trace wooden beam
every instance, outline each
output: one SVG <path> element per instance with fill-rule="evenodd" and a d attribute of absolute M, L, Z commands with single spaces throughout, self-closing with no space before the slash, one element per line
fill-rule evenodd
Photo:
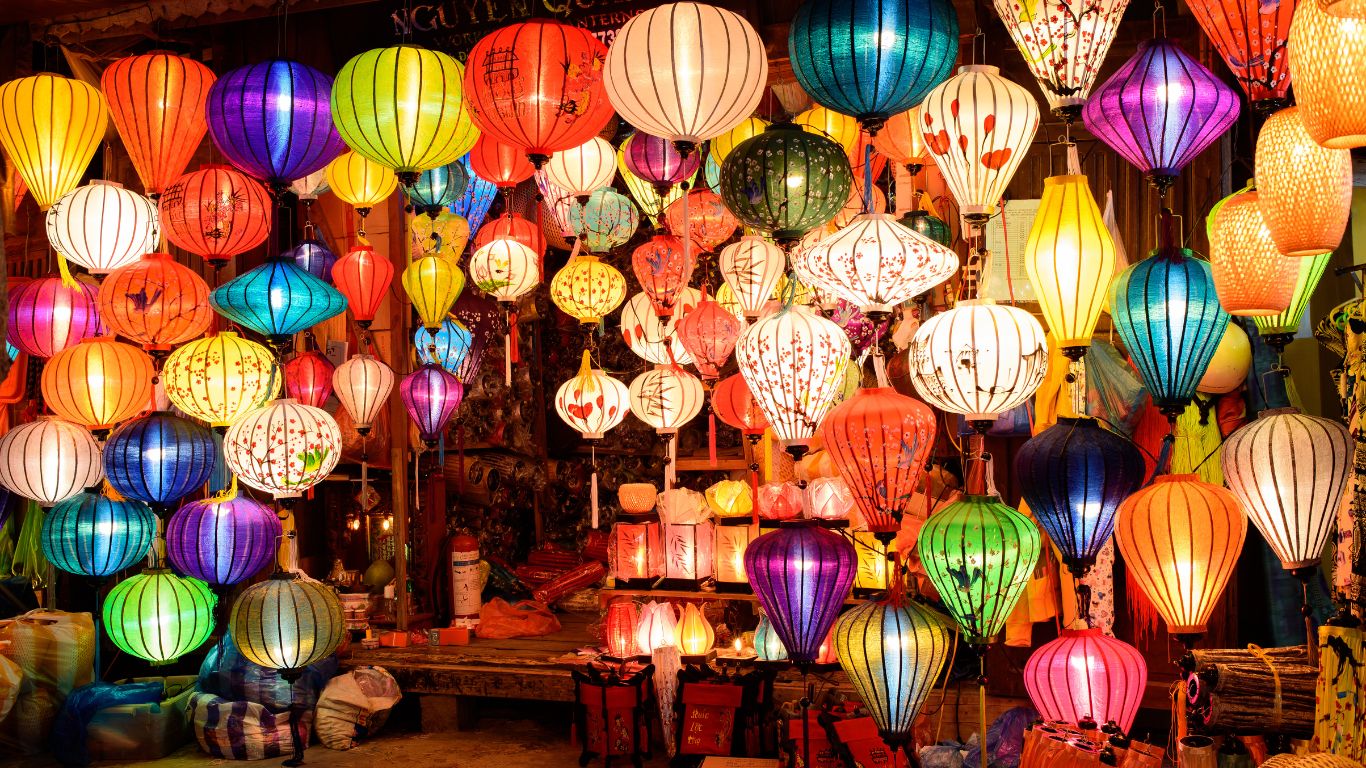
<path fill-rule="evenodd" d="M 394 517 L 397 629 L 407 632 L 410 608 L 407 589 L 408 577 L 409 502 L 407 480 L 409 465 L 407 415 L 402 400 L 395 391 L 389 398 L 390 420 L 391 509 Z M 389 301 L 391 315 L 390 330 L 393 350 L 392 363 L 396 376 L 400 378 L 409 372 L 409 358 L 403 341 L 409 337 L 409 304 L 395 295 Z M 395 194 L 389 198 L 389 258 L 395 261 L 395 270 L 401 272 L 406 265 L 406 230 L 407 222 L 403 209 L 402 196 Z"/>

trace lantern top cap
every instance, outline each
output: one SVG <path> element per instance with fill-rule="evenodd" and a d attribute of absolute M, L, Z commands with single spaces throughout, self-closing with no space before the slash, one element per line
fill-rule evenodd
<path fill-rule="evenodd" d="M 1061 174 L 1059 175 L 1049 176 L 1045 178 L 1044 183 L 1045 187 L 1076 183 L 1088 183 L 1088 177 L 1084 174 Z"/>
<path fill-rule="evenodd" d="M 106 186 L 123 189 L 124 188 L 124 184 L 111 180 L 97 179 L 93 179 L 88 183 L 91 185 L 97 185 Z"/>
<path fill-rule="evenodd" d="M 1002 503 L 999 495 L 991 494 L 964 494 L 961 498 L 962 501 L 970 503 L 981 504 L 998 504 Z"/>
<path fill-rule="evenodd" d="M 956 302 L 955 307 L 974 306 L 991 306 L 996 304 L 995 300 L 988 298 L 970 298 L 968 299 L 963 299 Z"/>
<path fill-rule="evenodd" d="M 1290 406 L 1284 407 L 1272 408 L 1261 411 L 1258 415 L 1258 419 L 1266 418 L 1285 415 L 1299 415 L 1303 412 L 1300 409 Z"/>
<path fill-rule="evenodd" d="M 285 398 L 278 398 L 274 401 L 274 404 L 298 404 L 298 400 L 294 398 L 287 397 Z"/>
<path fill-rule="evenodd" d="M 1063 629 L 1059 632 L 1060 637 L 1069 638 L 1092 637 L 1099 637 L 1103 634 L 1100 628 L 1096 627 L 1085 627 L 1083 628 L 1067 628 Z"/>
<path fill-rule="evenodd" d="M 1195 482 L 1203 482 L 1199 475 L 1191 473 L 1183 474 L 1170 474 L 1159 476 L 1152 481 L 1155 483 Z"/>
<path fill-rule="evenodd" d="M 999 67 L 993 65 L 979 64 L 968 64 L 960 66 L 957 73 L 962 74 L 972 72 L 996 75 L 999 75 L 1000 71 Z"/>
<path fill-rule="evenodd" d="M 1056 420 L 1057 424 L 1064 424 L 1083 427 L 1096 427 L 1100 425 L 1095 418 L 1086 416 L 1058 416 Z"/>
<path fill-rule="evenodd" d="M 299 579 L 299 573 L 278 568 L 270 575 L 269 580 L 276 581 L 294 581 Z"/>

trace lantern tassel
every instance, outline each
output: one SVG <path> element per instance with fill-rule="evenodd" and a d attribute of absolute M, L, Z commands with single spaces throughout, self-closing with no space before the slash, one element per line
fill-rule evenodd
<path fill-rule="evenodd" d="M 511 315 L 509 312 L 509 327 L 505 337 L 505 353 L 504 357 L 505 385 L 510 388 L 512 384 L 512 351 L 513 347 L 512 338 L 512 328 Z"/>
<path fill-rule="evenodd" d="M 763 457 L 764 483 L 771 482 L 773 462 L 773 456 L 772 435 L 770 430 L 765 430 L 763 437 Z M 757 491 L 753 502 L 757 505 Z"/>
<path fill-rule="evenodd" d="M 237 475 L 233 474 L 229 474 L 229 482 L 223 489 L 210 498 L 210 503 L 219 504 L 235 499 L 239 492 Z"/>
<path fill-rule="evenodd" d="M 676 447 L 677 443 L 676 436 L 670 435 L 667 442 L 666 453 L 665 490 L 671 490 L 676 480 L 676 464 L 677 458 Z"/>
<path fill-rule="evenodd" d="M 590 448 L 592 467 L 590 486 L 591 526 L 595 531 L 599 526 L 599 497 L 598 474 L 596 466 L 596 444 Z"/>
<path fill-rule="evenodd" d="M 716 434 L 717 436 L 716 421 L 716 417 L 714 412 L 709 414 L 709 466 L 715 469 L 718 465 L 717 446 Z"/>
<path fill-rule="evenodd" d="M 874 344 L 872 356 L 873 365 L 878 388 L 887 388 L 891 386 L 886 372 L 885 364 L 885 360 L 879 345 Z"/>
<path fill-rule="evenodd" d="M 56 255 L 56 261 L 61 281 L 64 286 L 74 289 L 78 289 L 80 284 L 71 273 L 66 259 L 59 251 Z"/>
<path fill-rule="evenodd" d="M 987 700 L 985 658 L 986 648 L 982 648 L 979 657 L 979 704 L 978 708 L 979 722 L 979 742 L 980 768 L 988 768 L 987 723 Z"/>

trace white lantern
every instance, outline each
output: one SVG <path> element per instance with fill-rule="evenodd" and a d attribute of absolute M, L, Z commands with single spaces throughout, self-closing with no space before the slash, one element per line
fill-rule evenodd
<path fill-rule="evenodd" d="M 476 250 L 470 259 L 468 268 L 471 280 L 475 286 L 501 303 L 510 304 L 536 287 L 540 281 L 538 257 L 534 250 L 519 241 L 508 239 L 496 239 Z"/>
<path fill-rule="evenodd" d="M 619 425 L 630 410 L 630 393 L 626 385 L 598 369 L 591 367 L 590 353 L 585 350 L 581 367 L 577 375 L 560 386 L 555 397 L 555 408 L 561 419 L 572 428 L 580 432 L 582 438 L 590 440 L 602 439 L 606 432 Z"/>
<path fill-rule="evenodd" d="M 1033 5 L 1005 0 L 993 0 L 997 12 L 1040 86 L 1052 110 L 1069 122 L 1077 117 L 1088 96 L 1130 0 L 1098 0 L 1077 6 L 1056 2 Z"/>
<path fill-rule="evenodd" d="M 333 373 L 333 390 L 347 414 L 351 417 L 355 430 L 362 436 L 367 435 L 373 423 L 385 405 L 394 385 L 395 373 L 390 367 L 372 355 L 363 353 L 354 356 L 339 365 Z"/>
<path fill-rule="evenodd" d="M 103 478 L 101 449 L 86 429 L 53 416 L 40 416 L 37 421 L 17 426 L 0 438 L 0 485 L 19 495 L 33 500 L 44 506 L 52 506 L 78 494 L 88 487 L 95 485 Z"/>
<path fill-rule="evenodd" d="M 745 317 L 751 320 L 758 318 L 765 306 L 772 298 L 786 267 L 786 258 L 780 247 L 757 235 L 746 235 L 736 242 L 724 247 L 718 255 L 718 267 L 722 277 Z"/>
<path fill-rule="evenodd" d="M 788 451 L 798 456 L 805 452 L 810 439 L 842 390 L 851 351 L 849 339 L 840 326 L 795 304 L 760 319 L 741 334 L 735 352 L 740 371 L 774 432 Z"/>
<path fill-rule="evenodd" d="M 316 199 L 321 195 L 329 191 L 327 180 L 327 168 L 325 167 L 291 182 L 289 189 L 298 196 L 299 200 L 308 203 Z"/>
<path fill-rule="evenodd" d="M 1347 429 L 1336 421 L 1304 414 L 1291 407 L 1265 411 L 1255 420 L 1230 434 L 1223 447 L 1221 461 L 1226 483 L 1287 571 L 1316 566 L 1346 489 L 1352 463 L 1353 441 Z"/>
<path fill-rule="evenodd" d="M 960 68 L 956 75 L 930 91 L 921 106 L 920 128 L 931 157 L 943 176 L 965 220 L 983 223 L 994 213 L 1007 185 L 1020 165 L 1038 127 L 1040 113 L 1034 97 L 1023 87 L 1000 76 L 998 67 L 983 65 L 968 65 Z"/>
<path fill-rule="evenodd" d="M 620 316 L 622 337 L 632 352 L 649 363 L 660 365 L 688 365 L 695 362 L 678 339 L 676 329 L 677 321 L 701 302 L 701 292 L 693 288 L 684 288 L 676 302 L 674 315 L 666 322 L 657 316 L 647 294 L 640 292 L 631 297 L 623 306 Z"/>
<path fill-rule="evenodd" d="M 574 196 L 585 198 L 597 189 L 611 185 L 616 172 L 616 149 L 605 139 L 596 135 L 580 146 L 554 153 L 544 166 L 544 172 L 548 181 Z"/>
<path fill-rule="evenodd" d="M 247 413 L 227 430 L 223 440 L 224 458 L 229 469 L 246 485 L 284 499 L 295 498 L 324 479 L 335 467 L 340 457 L 342 443 L 340 429 L 331 415 L 321 409 L 302 404 L 293 399 L 278 399 L 263 407 Z"/>
<path fill-rule="evenodd" d="M 798 251 L 804 270 L 817 286 L 857 306 L 866 314 L 887 314 L 892 307 L 927 291 L 953 277 L 959 266 L 959 259 L 954 251 L 900 224 L 889 214 L 871 213 L 857 216 L 850 224 L 810 248 Z"/>
<path fill-rule="evenodd" d="M 728 10 L 693 2 L 668 3 L 635 15 L 617 31 L 606 57 L 603 80 L 609 99 L 621 118 L 643 132 L 676 142 L 682 150 L 691 151 L 698 143 L 728 131 L 753 114 L 767 87 L 768 63 L 762 39 L 746 19 Z"/>
<path fill-rule="evenodd" d="M 939 409 L 963 415 L 970 421 L 990 421 L 1025 402 L 1040 386 L 1047 370 L 1048 352 L 1044 330 L 1038 321 L 1026 311 L 1012 306 L 997 305 L 988 300 L 967 300 L 923 323 L 913 337 L 908 350 L 912 383 L 922 398 Z"/>
<path fill-rule="evenodd" d="M 638 376 L 631 382 L 629 389 L 631 413 L 663 435 L 671 435 L 699 414 L 705 398 L 704 387 L 698 378 L 675 366 L 661 365 Z"/>
<path fill-rule="evenodd" d="M 150 200 L 113 182 L 96 180 L 64 195 L 47 210 L 46 228 L 49 241 L 55 250 L 70 261 L 83 267 L 93 274 L 104 274 L 137 261 L 142 255 L 156 250 L 160 235 L 159 209 Z"/>

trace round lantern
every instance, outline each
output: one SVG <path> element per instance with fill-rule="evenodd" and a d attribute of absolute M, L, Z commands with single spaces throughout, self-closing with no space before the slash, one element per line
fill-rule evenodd
<path fill-rule="evenodd" d="M 429 255 L 438 256 L 459 263 L 470 240 L 471 233 L 468 221 L 448 210 L 443 209 L 433 216 L 415 217 L 410 223 L 410 233 L 414 256 L 419 251 Z M 424 183 L 421 179 L 412 189 L 416 189 Z"/>
<path fill-rule="evenodd" d="M 460 63 L 447 54 L 408 44 L 370 50 L 349 59 L 336 75 L 331 94 L 331 110 L 336 127 L 345 143 L 367 158 L 395 171 L 406 186 L 412 184 L 422 170 L 451 163 L 469 150 L 478 132 L 470 119 L 462 82 L 464 71 Z"/>
<path fill-rule="evenodd" d="M 157 518 L 146 505 L 138 501 L 115 501 L 107 496 L 88 493 L 80 493 L 54 506 L 44 517 L 41 535 L 42 553 L 54 567 L 71 574 L 93 578 L 104 578 L 130 567 L 144 557 L 157 531 Z"/>
<path fill-rule="evenodd" d="M 308 350 L 295 355 L 283 364 L 283 372 L 287 396 L 307 405 L 322 409 L 333 389 L 332 379 L 336 368 L 326 357 L 316 350 Z"/>
<path fill-rule="evenodd" d="M 633 353 L 649 363 L 660 365 L 674 364 L 688 365 L 694 362 L 677 338 L 677 322 L 690 308 L 700 302 L 702 296 L 698 290 L 689 288 L 681 292 L 674 316 L 664 318 L 657 315 L 647 294 L 643 292 L 635 294 L 623 305 L 620 315 L 621 328 L 623 339 Z"/>
<path fill-rule="evenodd" d="M 450 373 L 458 375 L 459 370 L 471 353 L 474 342 L 473 335 L 462 323 L 448 316 L 434 333 L 422 327 L 415 330 L 413 340 L 419 362 L 424 364 L 431 363 L 438 364 Z"/>
<path fill-rule="evenodd" d="M 1323 148 L 1311 136 L 1305 126 L 1303 107 L 1288 107 L 1268 117 L 1257 137 L 1255 154 L 1258 201 L 1267 228 L 1278 250 L 1288 256 L 1313 256 L 1336 249 L 1340 243 L 1349 217 L 1352 197 L 1352 166 L 1350 150 Z"/>
<path fill-rule="evenodd" d="M 283 254 L 287 258 L 291 259 L 298 267 L 329 284 L 332 282 L 331 271 L 337 260 L 337 256 L 320 240 L 310 238 L 303 241 L 293 248 Z"/>
<path fill-rule="evenodd" d="M 726 132 L 754 113 L 767 87 L 768 63 L 762 38 L 742 16 L 728 10 L 694 2 L 666 3 L 632 17 L 617 32 L 606 55 L 603 82 L 612 105 L 625 121 L 647 133 L 673 141 L 686 156 L 700 142 Z"/>
<path fill-rule="evenodd" d="M 739 227 L 739 222 L 728 210 L 719 196 L 707 189 L 696 189 L 685 194 L 684 198 L 670 203 L 664 212 L 666 225 L 671 233 L 679 237 L 690 237 L 694 246 L 705 252 L 710 252 L 731 238 Z"/>
<path fill-rule="evenodd" d="M 1105 292 L 1114 274 L 1117 261 L 1115 244 L 1084 175 L 1062 175 L 1045 178 L 1042 199 L 1030 230 L 1024 254 L 1026 272 L 1056 345 L 1074 360 L 1084 354 L 1104 306 Z"/>
<path fill-rule="evenodd" d="M 336 650 L 345 632 L 342 608 L 335 591 L 324 583 L 300 578 L 298 574 L 280 571 L 242 591 L 232 607 L 229 627 L 233 641 L 242 656 L 255 665 L 281 671 L 287 680 L 307 667 L 326 658 Z"/>
<path fill-rule="evenodd" d="M 1096 90 L 1083 109 L 1084 126 L 1095 136 L 1144 173 L 1152 185 L 1165 194 L 1186 164 L 1222 135 L 1236 121 L 1240 110 L 1237 93 L 1169 39 L 1160 38 L 1139 43 L 1138 52 Z"/>
<path fill-rule="evenodd" d="M 13 80 L 0 85 L 0 142 L 10 166 L 16 171 L 41 209 L 46 210 L 60 198 L 77 187 L 85 170 L 107 131 L 107 101 L 97 88 L 78 79 L 45 73 Z"/>
<path fill-rule="evenodd" d="M 309 209 L 313 201 L 330 190 L 327 182 L 326 167 L 291 182 L 290 189 L 305 205 L 305 210 Z"/>
<path fill-rule="evenodd" d="M 629 385 L 630 404 L 629 412 L 654 429 L 659 435 L 673 435 L 682 426 L 698 415 L 705 400 L 704 388 L 699 379 L 675 366 L 661 365 L 637 376 Z"/>
<path fill-rule="evenodd" d="M 480 135 L 474 144 L 469 154 L 471 168 L 475 174 L 503 190 L 510 190 L 522 182 L 532 177 L 536 169 L 526 157 L 523 150 L 516 146 L 500 142 L 492 136 Z"/>
<path fill-rule="evenodd" d="M 743 328 L 743 322 L 714 300 L 704 299 L 700 304 L 683 314 L 676 327 L 679 341 L 692 358 L 704 381 L 716 381 L 732 352 Z"/>
<path fill-rule="evenodd" d="M 258 182 L 239 172 L 225 166 L 204 166 L 199 170 L 183 175 L 166 188 L 159 200 L 161 226 L 170 243 L 201 257 L 217 268 L 234 256 L 245 252 L 265 242 L 271 228 L 271 204 L 268 193 Z"/>
<path fill-rule="evenodd" d="M 1016 457 L 1015 466 L 1023 498 L 1040 526 L 1061 552 L 1063 561 L 1076 576 L 1083 576 L 1111 535 L 1120 504 L 1142 484 L 1145 468 L 1142 456 L 1129 440 L 1102 427 L 1092 418 L 1059 417 L 1056 424 L 1040 432 L 1024 443 Z"/>
<path fill-rule="evenodd" d="M 793 258 L 802 262 L 804 270 L 819 287 L 855 305 L 867 315 L 888 316 L 892 307 L 922 294 L 951 278 L 958 271 L 959 259 L 954 251 L 901 225 L 889 214 L 868 213 L 857 216 L 852 223 L 810 248 L 794 251 Z"/>
<path fill-rule="evenodd" d="M 424 170 L 413 185 L 405 190 L 408 197 L 415 210 L 425 214 L 430 218 L 435 218 L 462 197 L 469 182 L 468 171 L 463 163 L 456 161 L 438 167 Z"/>
<path fill-rule="evenodd" d="M 881 738 L 892 747 L 899 747 L 911 739 L 913 724 L 947 661 L 951 644 L 949 628 L 930 610 L 916 603 L 869 603 L 854 607 L 841 616 L 834 627 L 833 646 L 840 663 L 877 725 Z"/>
<path fill-rule="evenodd" d="M 44 401 L 58 416 L 91 429 L 98 434 L 146 409 L 151 398 L 154 369 L 152 359 L 138 348 L 115 341 L 110 336 L 87 339 L 54 355 L 43 368 L 41 386 Z"/>
<path fill-rule="evenodd" d="M 339 461 L 341 450 L 341 435 L 337 423 L 326 411 L 299 403 L 291 399 L 280 399 L 244 415 L 228 428 L 222 443 L 226 465 L 244 484 L 261 491 L 271 493 L 277 498 L 295 498 L 327 477 Z"/>
<path fill-rule="evenodd" d="M 1366 90 L 1359 86 L 1366 71 L 1366 58 L 1360 55 L 1362 45 L 1366 43 L 1366 27 L 1362 26 L 1360 13 L 1329 12 L 1321 3 L 1296 4 L 1288 39 L 1289 70 L 1304 127 L 1316 143 L 1331 149 L 1347 149 L 1366 146 Z"/>
<path fill-rule="evenodd" d="M 164 411 L 159 411 L 123 425 L 113 432 L 104 446 L 103 459 L 105 475 L 110 485 L 122 496 L 150 504 L 159 512 L 164 511 L 166 505 L 194 493 L 208 481 L 213 472 L 217 454 L 213 436 L 209 429 Z"/>
<path fill-rule="evenodd" d="M 832 406 L 843 385 L 845 370 L 852 350 L 848 338 L 838 325 L 799 306 L 791 306 L 760 319 L 741 334 L 735 350 L 739 368 L 776 435 L 790 453 L 798 457 L 805 452 L 810 439 Z"/>
<path fill-rule="evenodd" d="M 1080 113 L 1124 15 L 1129 0 L 1105 0 L 1055 13 L 1006 0 L 995 0 L 994 4 L 997 12 L 1039 85 L 1052 110 L 1070 124 Z"/>
<path fill-rule="evenodd" d="M 214 144 L 232 165 L 267 183 L 279 198 L 293 181 L 323 168 L 347 148 L 333 124 L 329 102 L 332 80 L 327 74 L 301 63 L 277 58 L 231 70 L 223 74 L 209 89 L 206 108 L 209 133 Z"/>
<path fill-rule="evenodd" d="M 1260 209 L 1258 191 L 1252 190 L 1233 194 L 1217 203 L 1209 218 L 1210 264 L 1215 287 L 1221 307 L 1230 314 L 1237 316 L 1266 316 L 1280 314 L 1288 307 L 1299 275 L 1299 259 L 1284 256 L 1275 245 Z"/>
<path fill-rule="evenodd" d="M 903 225 L 944 246 L 952 246 L 954 237 L 950 229 L 944 220 L 924 210 L 912 210 L 905 213 L 899 221 Z"/>
<path fill-rule="evenodd" d="M 822 642 L 835 622 L 854 581 L 857 559 L 854 545 L 839 535 L 808 522 L 786 525 L 759 537 L 750 543 L 744 554 L 745 571 L 760 604 L 791 659 L 798 664 L 809 664 L 817 660 Z"/>
<path fill-rule="evenodd" d="M 48 239 L 53 248 L 65 258 L 97 276 L 134 262 L 143 254 L 156 249 L 159 239 L 160 227 L 156 205 L 152 201 L 113 182 L 95 180 L 66 194 L 49 208 L 45 220 Z"/>
<path fill-rule="evenodd" d="M 582 363 L 577 375 L 564 383 L 557 390 L 554 406 L 559 417 L 586 440 L 602 439 L 606 432 L 619 425 L 630 410 L 630 393 L 627 386 L 599 369 L 591 367 L 590 354 L 585 350 Z"/>
<path fill-rule="evenodd" d="M 496 185 L 478 174 L 472 167 L 471 153 L 467 153 L 458 161 L 467 169 L 468 181 L 464 193 L 451 207 L 452 211 L 467 220 L 471 232 L 479 230 L 498 191 Z"/>
<path fill-rule="evenodd" d="M 470 258 L 468 269 L 470 277 L 476 288 L 502 303 L 509 304 L 531 291 L 540 283 L 540 273 L 538 265 L 538 255 L 524 244 L 513 240 L 500 239 L 478 248 Z"/>
<path fill-rule="evenodd" d="M 982 65 L 965 65 L 947 81 L 931 90 L 921 105 L 921 130 L 931 157 L 941 173 L 964 218 L 982 224 L 995 212 L 1004 191 L 1020 165 L 1037 129 L 1040 117 L 1034 97 L 1023 87 L 1000 76 L 998 67 Z"/>
<path fill-rule="evenodd" d="M 681 239 L 673 235 L 654 235 L 650 240 L 634 249 L 631 258 L 633 271 L 643 291 L 648 297 L 657 315 L 664 317 L 674 315 L 680 294 L 686 287 L 691 278 L 696 262 Z"/>
<path fill-rule="evenodd" d="M 394 267 L 390 261 L 369 245 L 358 245 L 337 261 L 331 272 L 333 285 L 344 297 L 358 325 L 363 328 L 369 327 L 388 292 L 394 273 Z"/>
<path fill-rule="evenodd" d="M 1043 328 L 1030 314 L 1014 306 L 997 305 L 988 300 L 964 300 L 946 312 L 934 316 L 918 328 L 910 344 L 909 355 L 912 381 L 918 394 L 930 404 L 944 411 L 963 415 L 970 421 L 991 421 L 1028 400 L 1042 383 L 1047 368 L 1048 348 Z"/>
<path fill-rule="evenodd" d="M 535 223 L 519 215 L 509 212 L 492 220 L 480 227 L 475 236 L 474 246 L 477 250 L 497 240 L 513 240 L 525 245 L 537 254 L 543 254 L 547 249 L 546 239 Z"/>
<path fill-rule="evenodd" d="M 166 530 L 166 546 L 168 558 L 178 571 L 214 586 L 226 586 L 240 583 L 254 576 L 274 560 L 283 527 L 275 512 L 265 505 L 244 495 L 237 495 L 225 500 L 208 499 L 186 503 L 171 517 Z"/>
<path fill-rule="evenodd" d="M 51 506 L 77 495 L 103 478 L 100 447 L 86 429 L 53 416 L 39 416 L 37 421 L 19 425 L 0 437 L 0 485 L 16 494 L 35 501 L 44 506 Z"/>
<path fill-rule="evenodd" d="M 229 426 L 245 414 L 277 396 L 281 390 L 283 377 L 274 357 L 266 347 L 229 332 L 225 332 L 186 343 L 171 353 L 162 368 L 162 381 L 168 398 L 181 411 L 216 428 Z"/>
<path fill-rule="evenodd" d="M 424 364 L 403 378 L 400 384 L 400 396 L 411 419 L 418 427 L 421 440 L 429 447 L 434 446 L 442 437 L 448 424 L 464 397 L 464 386 L 457 378 L 437 364 Z"/>
<path fill-rule="evenodd" d="M 9 289 L 7 340 L 22 352 L 41 358 L 48 358 L 84 339 L 99 335 L 102 331 L 101 319 L 97 304 L 97 287 L 90 283 L 77 280 L 71 286 L 55 275 L 23 282 Z"/>
<path fill-rule="evenodd" d="M 1273 316 L 1262 316 L 1252 318 L 1260 335 L 1266 338 L 1269 345 L 1274 346 L 1288 344 L 1298 330 L 1311 298 L 1325 272 L 1333 254 L 1329 251 L 1315 256 L 1299 259 L 1299 269 L 1296 283 L 1289 306 L 1284 313 Z M 1261 199 L 1264 205 L 1266 199 L 1264 190 Z"/>
<path fill-rule="evenodd" d="M 655 228 L 659 228 L 663 212 L 668 205 L 681 198 L 685 191 L 682 184 L 666 187 L 662 184 L 653 184 L 633 173 L 625 160 L 625 150 L 633 142 L 629 136 L 618 151 L 618 168 L 619 174 L 630 196 Z"/>
<path fill-rule="evenodd" d="M 852 492 L 866 526 L 875 533 L 892 533 L 899 529 L 902 515 L 909 505 L 928 462 L 935 438 L 935 415 L 924 403 L 896 392 L 889 385 L 873 388 L 862 388 L 851 398 L 834 407 L 822 422 L 821 431 L 824 444 L 833 464 Z"/>
<path fill-rule="evenodd" d="M 975 646 L 987 645 L 1003 629 L 1007 618 L 1025 591 L 1042 547 L 1038 530 L 1028 517 L 1004 504 L 995 496 L 968 495 L 931 515 L 919 531 L 916 546 L 925 572 L 937 590 L 948 611 L 964 631 L 964 640 Z"/>
<path fill-rule="evenodd" d="M 559 309 L 581 323 L 595 325 L 621 305 L 626 296 L 626 284 L 624 276 L 614 267 L 601 261 L 596 255 L 589 254 L 574 257 L 552 279 L 550 286 L 551 299 Z"/>
<path fill-rule="evenodd" d="M 806 110 L 793 118 L 793 122 L 805 130 L 832 139 L 844 149 L 846 156 L 854 154 L 859 141 L 860 127 L 857 118 L 818 105 Z"/>
<path fill-rule="evenodd" d="M 435 256 L 425 256 L 413 261 L 405 270 L 401 279 L 404 290 L 424 327 L 433 333 L 439 328 L 465 285 L 465 276 L 459 265 L 450 260 Z"/>
<path fill-rule="evenodd" d="M 370 354 L 359 354 L 350 358 L 337 367 L 333 375 L 333 389 L 343 407 L 352 420 L 353 426 L 360 435 L 365 436 L 385 405 L 393 387 L 395 375 L 391 368 Z"/>
<path fill-rule="evenodd" d="M 696 174 L 701 162 L 700 154 L 694 153 L 683 156 L 669 140 L 637 131 L 622 143 L 620 151 L 621 161 L 632 174 L 651 185 L 660 197 L 666 196 L 675 185 L 692 178 Z"/>
<path fill-rule="evenodd" d="M 882 127 L 872 138 L 874 148 L 889 160 L 905 167 L 914 176 L 928 160 L 928 151 L 919 126 L 919 105 L 895 114 L 888 118 Z"/>
<path fill-rule="evenodd" d="M 767 420 L 749 388 L 742 374 L 737 373 L 723 379 L 712 388 L 711 402 L 712 408 L 717 418 L 727 425 L 739 430 L 754 443 L 768 428 Z"/>
<path fill-rule="evenodd" d="M 1254 0 L 1196 0 L 1188 5 L 1199 25 L 1212 42 L 1254 108 L 1263 113 L 1284 105 L 1290 84 L 1286 44 L 1296 3 L 1264 7 Z"/>
<path fill-rule="evenodd" d="M 276 257 L 218 287 L 210 294 L 210 303 L 220 315 L 267 338 L 277 349 L 289 344 L 293 335 L 344 312 L 347 305 L 346 298 L 335 288 L 301 268 L 287 257 Z"/>
<path fill-rule="evenodd" d="M 146 195 L 155 196 L 181 175 L 200 144 L 207 129 L 204 107 L 209 89 L 216 77 L 207 66 L 191 59 L 166 53 L 150 53 L 118 59 L 105 68 L 101 76 L 101 88 L 108 101 L 109 114 L 119 133 L 130 159 L 142 182 Z"/>
<path fill-rule="evenodd" d="M 709 164 L 713 161 L 718 168 L 723 163 L 726 156 L 737 146 L 747 140 L 759 135 L 769 126 L 769 122 L 759 117 L 750 116 L 737 123 L 733 128 L 710 139 Z"/>
<path fill-rule="evenodd" d="M 354 208 L 363 217 L 367 216 L 371 209 L 386 200 L 397 188 L 397 181 L 385 166 L 357 152 L 344 152 L 325 167 L 329 189 L 340 199 Z"/>
<path fill-rule="evenodd" d="M 593 192 L 584 204 L 573 208 L 570 215 L 570 225 L 579 236 L 584 247 L 594 253 L 606 253 L 628 242 L 634 235 L 639 225 L 639 216 L 636 208 L 628 198 L 610 188 L 602 188 Z"/>
<path fill-rule="evenodd" d="M 615 176 L 616 149 L 604 138 L 595 135 L 582 144 L 556 152 L 544 166 L 544 172 L 550 182 L 576 197 L 586 197 L 599 188 L 610 186 Z"/>
<path fill-rule="evenodd" d="M 1238 323 L 1230 321 L 1226 331 L 1197 386 L 1197 391 L 1208 394 L 1224 394 L 1232 392 L 1245 384 L 1252 361 L 1252 348 L 1247 334 Z"/>
<path fill-rule="evenodd" d="M 117 647 L 124 652 L 157 665 L 167 664 L 196 649 L 208 639 L 214 627 L 214 610 L 217 599 L 206 583 L 195 579 L 178 576 L 165 568 L 147 569 L 116 584 L 105 599 L 102 615 L 106 632 Z"/>
<path fill-rule="evenodd" d="M 721 169 L 721 195 L 725 204 L 742 223 L 770 235 L 782 245 L 789 246 L 807 232 L 828 223 L 843 207 L 852 186 L 852 171 L 841 147 L 831 139 L 804 131 L 789 122 L 769 126 L 762 134 L 740 144 L 726 158 Z"/>
<path fill-rule="evenodd" d="M 747 234 L 738 241 L 723 248 L 718 257 L 718 268 L 725 283 L 729 287 L 745 316 L 752 320 L 758 317 L 768 302 L 772 300 L 786 267 L 786 259 L 781 249 L 761 237 Z"/>
<path fill-rule="evenodd" d="M 1317 566 L 1343 499 L 1352 464 L 1353 442 L 1348 430 L 1338 422 L 1306 414 L 1290 407 L 1263 411 L 1257 419 L 1233 432 L 1224 443 L 1221 460 L 1225 481 L 1287 571 Z"/>
<path fill-rule="evenodd" d="M 1024 669 L 1024 682 L 1031 701 L 1045 720 L 1077 725 L 1085 722 L 1092 726 L 1113 723 L 1123 732 L 1127 732 L 1137 714 L 1147 683 L 1147 664 L 1139 650 L 1120 640 L 1106 636 L 1100 628 L 1062 629 L 1058 638 L 1041 646 L 1030 655 Z"/>

